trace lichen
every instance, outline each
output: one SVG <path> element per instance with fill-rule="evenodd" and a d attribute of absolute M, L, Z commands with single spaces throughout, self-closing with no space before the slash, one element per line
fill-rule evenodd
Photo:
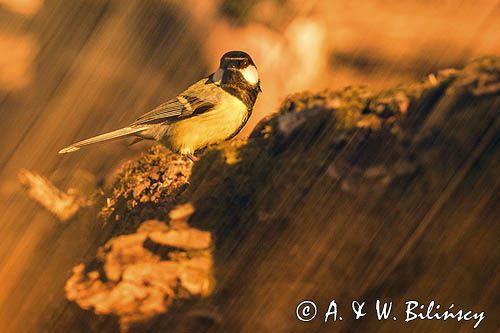
<path fill-rule="evenodd" d="M 105 204 L 101 211 L 101 215 L 110 220 L 119 220 L 125 215 L 140 205 L 149 204 L 173 203 L 186 187 L 191 172 L 192 162 L 185 157 L 171 152 L 162 146 L 158 145 L 153 147 L 139 158 L 127 162 L 118 169 L 111 186 L 112 190 L 106 197 Z"/>

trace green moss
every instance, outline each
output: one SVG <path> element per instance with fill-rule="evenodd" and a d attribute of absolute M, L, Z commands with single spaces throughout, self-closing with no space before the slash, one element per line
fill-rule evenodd
<path fill-rule="evenodd" d="M 361 175 L 367 170 L 373 170 L 373 164 L 378 162 L 377 153 L 385 150 L 394 152 L 394 156 L 388 157 L 394 163 L 404 164 L 413 157 L 400 155 L 408 138 L 426 118 L 428 113 L 441 99 L 442 95 L 463 81 L 479 85 L 494 81 L 491 77 L 498 78 L 498 59 L 487 58 L 474 62 L 462 70 L 444 70 L 429 76 L 420 82 L 404 85 L 374 93 L 365 87 L 357 86 L 348 87 L 341 90 L 325 90 L 317 93 L 303 92 L 291 95 L 285 99 L 278 111 L 262 120 L 256 127 L 248 140 L 227 142 L 208 148 L 196 164 L 189 181 L 191 185 L 178 201 L 193 202 L 197 210 L 192 220 L 202 223 L 204 227 L 240 219 L 239 213 L 242 208 L 255 204 L 257 193 L 268 185 L 274 170 L 289 170 L 290 180 L 298 175 L 305 164 L 308 168 L 321 170 L 335 159 L 349 141 L 353 147 L 342 159 L 340 169 L 355 170 Z M 171 201 L 180 194 L 187 185 L 191 163 L 158 147 L 136 161 L 130 162 L 121 168 L 108 203 L 102 212 L 109 217 L 120 201 L 124 202 L 128 211 L 147 201 L 157 205 Z M 298 158 L 307 152 L 307 162 Z M 357 149 L 365 149 L 361 158 Z M 365 142 L 356 147 L 352 142 Z M 413 163 L 410 169 L 415 170 Z"/>
<path fill-rule="evenodd" d="M 351 173 L 341 181 L 346 189 L 366 183 L 369 188 L 374 186 L 373 182 L 380 182 L 381 186 L 386 186 L 392 179 L 413 173 L 418 169 L 411 156 L 403 152 L 409 132 L 416 130 L 445 92 L 457 79 L 469 76 L 468 72 L 488 69 L 496 61 L 486 60 L 461 70 L 444 70 L 421 81 L 374 93 L 365 87 L 354 86 L 339 90 L 325 90 L 317 93 L 307 92 L 296 93 L 286 98 L 277 112 L 263 119 L 256 127 L 245 143 L 224 143 L 208 150 L 194 168 L 190 187 L 183 198 L 194 203 L 198 210 L 192 221 L 208 228 L 220 229 L 223 224 L 242 219 L 240 211 L 252 212 L 248 207 L 255 205 L 255 213 L 265 204 L 257 202 L 261 189 L 268 188 L 275 170 L 286 170 L 287 178 L 295 180 L 301 178 L 304 169 L 321 170 L 336 160 L 336 168 Z M 371 175 L 373 170 L 378 170 L 377 163 L 386 164 L 383 176 L 367 178 L 363 174 Z M 312 174 L 309 179 L 303 180 L 301 185 L 306 189 L 315 178 Z M 351 147 L 346 153 L 343 149 L 349 140 Z M 308 156 L 306 160 L 296 156 Z M 281 173 L 275 177 L 284 178 Z M 410 165 L 404 169 L 400 165 Z M 228 164 L 228 155 L 232 161 Z M 251 220 L 258 217 L 246 217 Z M 342 152 L 342 157 L 337 156 Z"/>
<path fill-rule="evenodd" d="M 477 96 L 489 94 L 494 94 L 500 92 L 500 57 L 484 57 L 476 60 L 467 66 L 461 71 L 461 75 L 457 83 L 457 87 L 465 87 L 468 91 Z"/>

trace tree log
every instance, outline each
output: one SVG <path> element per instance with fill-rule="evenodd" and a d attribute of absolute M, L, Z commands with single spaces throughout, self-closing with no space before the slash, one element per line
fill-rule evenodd
<path fill-rule="evenodd" d="M 287 98 L 277 113 L 263 120 L 247 140 L 228 142 L 206 150 L 190 172 L 189 160 L 181 162 L 158 147 L 137 162 L 130 162 L 117 177 L 106 207 L 111 223 L 117 226 L 109 234 L 114 238 L 141 234 L 140 224 L 147 218 L 163 220 L 165 228 L 175 228 L 175 216 L 186 216 L 187 228 L 196 233 L 209 232 L 213 241 L 214 289 L 185 297 L 175 296 L 162 313 L 126 327 L 132 331 L 177 332 L 203 331 L 238 332 L 385 331 L 398 331 L 405 328 L 415 331 L 453 331 L 472 328 L 472 322 L 422 320 L 404 323 L 404 301 L 418 300 L 424 303 L 434 300 L 446 308 L 453 303 L 459 308 L 485 312 L 487 319 L 479 326 L 485 331 L 494 331 L 498 321 L 498 234 L 499 163 L 500 57 L 479 59 L 460 70 L 446 70 L 432 75 L 424 81 L 376 93 L 362 87 L 348 87 L 343 90 L 296 94 Z M 74 314 L 81 310 L 76 307 L 59 318 L 61 330 L 118 330 L 116 317 Z M 315 300 L 319 316 L 310 322 L 300 322 L 295 315 L 296 306 L 303 300 Z M 101 256 L 81 267 L 78 274 L 92 274 L 102 283 L 107 281 L 102 270 L 108 254 L 101 251 Z M 395 320 L 378 321 L 374 313 L 376 299 L 394 302 Z M 324 315 L 332 299 L 337 301 L 343 321 L 324 323 Z M 356 321 L 351 310 L 351 300 L 367 301 L 368 316 Z M 151 249 L 143 239 L 139 249 L 161 258 L 159 247 Z M 188 204 L 193 211 L 167 214 L 178 203 Z M 157 243 L 171 241 L 161 232 L 152 238 Z M 120 201 L 124 203 L 109 214 L 110 204 Z M 139 183 L 126 180 L 132 174 Z M 205 241 L 193 236 L 193 244 Z M 69 295 L 76 291 L 67 285 Z M 136 204 L 126 204 L 137 198 Z"/>

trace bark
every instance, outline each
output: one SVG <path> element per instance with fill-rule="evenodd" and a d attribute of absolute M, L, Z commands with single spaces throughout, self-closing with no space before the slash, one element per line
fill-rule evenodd
<path fill-rule="evenodd" d="M 105 283 L 106 262 L 113 252 L 101 253 L 109 245 L 127 237 L 140 237 L 133 245 L 141 255 L 132 262 L 135 266 L 151 260 L 157 266 L 166 260 L 181 262 L 190 256 L 189 252 L 203 249 L 215 268 L 208 264 L 198 288 L 214 274 L 215 287 L 188 290 L 187 294 L 178 291 L 183 281 L 175 274 L 175 292 L 163 294 L 161 306 L 137 326 L 127 326 L 130 330 L 174 332 L 216 330 L 223 332 L 255 331 L 260 332 L 300 332 L 342 330 L 399 330 L 406 327 L 418 331 L 470 329 L 473 324 L 453 321 L 416 321 L 405 325 L 402 313 L 405 300 L 415 299 L 424 302 L 434 299 L 445 307 L 452 303 L 461 308 L 485 312 L 493 317 L 499 307 L 494 295 L 498 285 L 498 168 L 499 162 L 500 58 L 482 58 L 459 70 L 447 70 L 431 75 L 423 81 L 376 93 L 362 87 L 348 87 L 341 91 L 305 92 L 288 97 L 278 112 L 260 122 L 248 140 L 229 142 L 207 149 L 192 169 L 189 161 L 173 157 L 160 148 L 125 166 L 117 177 L 105 211 L 115 227 L 97 259 L 79 267 L 73 276 Z M 393 300 L 399 320 L 378 321 L 372 312 L 364 320 L 354 321 L 349 304 L 355 299 L 373 304 L 376 299 Z M 75 320 L 76 307 L 72 313 L 60 319 L 66 329 L 117 329 L 116 318 L 89 315 Z M 320 316 L 310 323 L 301 323 L 295 317 L 295 307 L 304 299 L 316 300 Z M 322 318 L 331 299 L 337 299 L 344 321 L 324 323 Z M 159 219 L 154 232 L 143 236 L 145 218 Z M 481 325 L 485 331 L 494 331 L 495 320 L 486 320 Z M 178 227 L 198 236 L 167 234 Z M 184 254 L 179 257 L 168 256 L 179 245 Z M 68 281 L 67 296 L 74 299 L 75 288 Z M 208 250 L 205 231 L 214 242 L 213 252 Z M 188 205 L 169 215 L 170 209 L 179 203 Z M 176 227 L 176 216 L 183 216 L 186 225 Z M 83 325 L 89 316 L 99 324 Z M 117 281 L 125 274 L 120 265 Z M 149 249 L 150 241 L 158 246 Z M 159 285 L 172 285 L 172 280 Z"/>

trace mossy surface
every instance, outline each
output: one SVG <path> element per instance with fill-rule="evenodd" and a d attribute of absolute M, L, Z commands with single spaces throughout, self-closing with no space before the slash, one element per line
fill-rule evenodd
<path fill-rule="evenodd" d="M 274 170 L 289 170 L 291 179 L 297 177 L 291 170 L 300 170 L 302 165 L 339 177 L 342 188 L 352 190 L 354 184 L 372 186 L 375 179 L 385 186 L 402 175 L 416 174 L 420 163 L 413 149 L 409 149 L 412 140 L 435 106 L 442 101 L 444 96 L 464 90 L 472 95 L 496 93 L 499 74 L 499 58 L 487 57 L 473 62 L 462 70 L 448 69 L 430 75 L 423 81 L 399 86 L 392 89 L 376 92 L 362 86 L 351 86 L 338 91 L 304 92 L 293 94 L 286 98 L 277 112 L 267 117 L 260 122 L 247 140 L 234 140 L 206 149 L 191 175 L 192 162 L 169 152 L 160 146 L 155 147 L 138 159 L 128 162 L 120 168 L 102 212 L 107 219 L 119 221 L 132 215 L 138 221 L 144 217 L 165 219 L 168 208 L 174 202 L 193 202 L 198 208 L 193 220 L 202 227 L 221 223 L 219 217 L 224 220 L 238 219 L 240 213 L 235 207 L 249 207 L 254 202 L 261 187 L 266 187 Z M 207 222 L 205 214 L 213 216 L 217 211 L 221 214 Z"/>
<path fill-rule="evenodd" d="M 191 176 L 192 162 L 169 152 L 158 145 L 138 159 L 127 163 L 120 168 L 102 212 L 104 216 L 121 224 L 120 219 L 133 216 L 137 222 L 146 217 L 164 219 L 172 202 L 192 202 L 197 210 L 191 221 L 202 228 L 212 228 L 240 219 L 242 210 L 248 214 L 259 214 L 249 208 L 257 205 L 262 188 L 267 188 L 274 178 L 300 179 L 305 177 L 301 185 L 305 190 L 315 182 L 315 176 L 326 174 L 337 180 L 346 192 L 373 191 L 379 186 L 385 187 L 398 179 L 416 175 L 425 156 L 415 152 L 434 136 L 429 124 L 437 116 L 428 117 L 450 97 L 465 93 L 477 98 L 485 94 L 494 94 L 498 91 L 499 71 L 499 58 L 487 57 L 473 62 L 462 70 L 448 69 L 428 76 L 425 80 L 374 93 L 366 87 L 354 86 L 335 91 L 305 92 L 294 94 L 285 99 L 278 111 L 262 120 L 247 140 L 233 140 L 207 149 L 196 164 Z M 305 170 L 316 170 L 308 177 L 302 175 Z"/>
<path fill-rule="evenodd" d="M 181 185 L 163 193 L 163 185 L 155 185 L 159 166 L 165 170 L 179 161 L 158 147 L 137 161 L 128 163 L 115 182 L 115 192 L 124 202 L 124 218 L 137 220 L 146 208 L 148 217 L 165 219 L 167 207 L 175 202 L 192 204 L 194 211 L 187 222 L 190 227 L 212 232 L 214 243 L 214 272 L 218 287 L 208 301 L 194 301 L 209 307 L 213 303 L 224 318 L 208 322 L 222 331 L 263 330 L 263 322 L 247 318 L 281 318 L 279 331 L 322 331 L 320 326 L 297 327 L 295 322 L 281 317 L 299 299 L 338 295 L 345 300 L 383 295 L 397 299 L 427 296 L 414 283 L 439 291 L 446 297 L 454 296 L 437 282 L 436 277 L 450 278 L 448 271 L 454 271 L 455 280 L 468 295 L 479 295 L 497 264 L 494 260 L 476 255 L 493 251 L 496 243 L 489 238 L 477 244 L 469 231 L 473 227 L 485 235 L 493 235 L 494 218 L 490 212 L 492 192 L 483 187 L 494 179 L 495 154 L 498 150 L 498 111 L 500 107 L 500 58 L 482 58 L 459 70 L 446 70 L 428 76 L 425 80 L 374 93 L 365 87 L 348 87 L 340 91 L 304 92 L 289 96 L 276 113 L 262 120 L 247 140 L 226 142 L 207 149 L 194 166 L 187 182 L 187 171 L 171 182 Z M 178 331 L 188 326 L 182 315 L 193 304 L 161 318 L 156 328 Z M 484 202 L 475 206 L 477 187 L 489 193 Z M 453 229 L 461 235 L 459 244 L 443 236 Z M 380 329 L 381 322 L 368 320 L 363 325 L 366 330 Z M 466 261 L 460 265 L 448 260 L 450 253 Z M 347 330 L 352 329 L 356 323 L 348 320 L 342 323 Z M 119 219 L 112 223 L 123 224 L 125 220 Z M 145 195 L 147 199 L 145 205 L 140 201 Z M 421 331 L 430 327 L 416 326 Z"/>
<path fill-rule="evenodd" d="M 173 153 L 160 145 L 152 147 L 147 153 L 141 155 L 138 159 L 129 161 L 118 168 L 110 189 L 106 190 L 104 194 L 104 202 L 101 213 L 105 220 L 110 221 L 117 226 L 117 230 L 134 230 L 141 221 L 148 218 L 166 219 L 168 211 L 176 201 L 180 194 L 187 188 L 192 166 L 192 162 L 185 157 Z"/>

